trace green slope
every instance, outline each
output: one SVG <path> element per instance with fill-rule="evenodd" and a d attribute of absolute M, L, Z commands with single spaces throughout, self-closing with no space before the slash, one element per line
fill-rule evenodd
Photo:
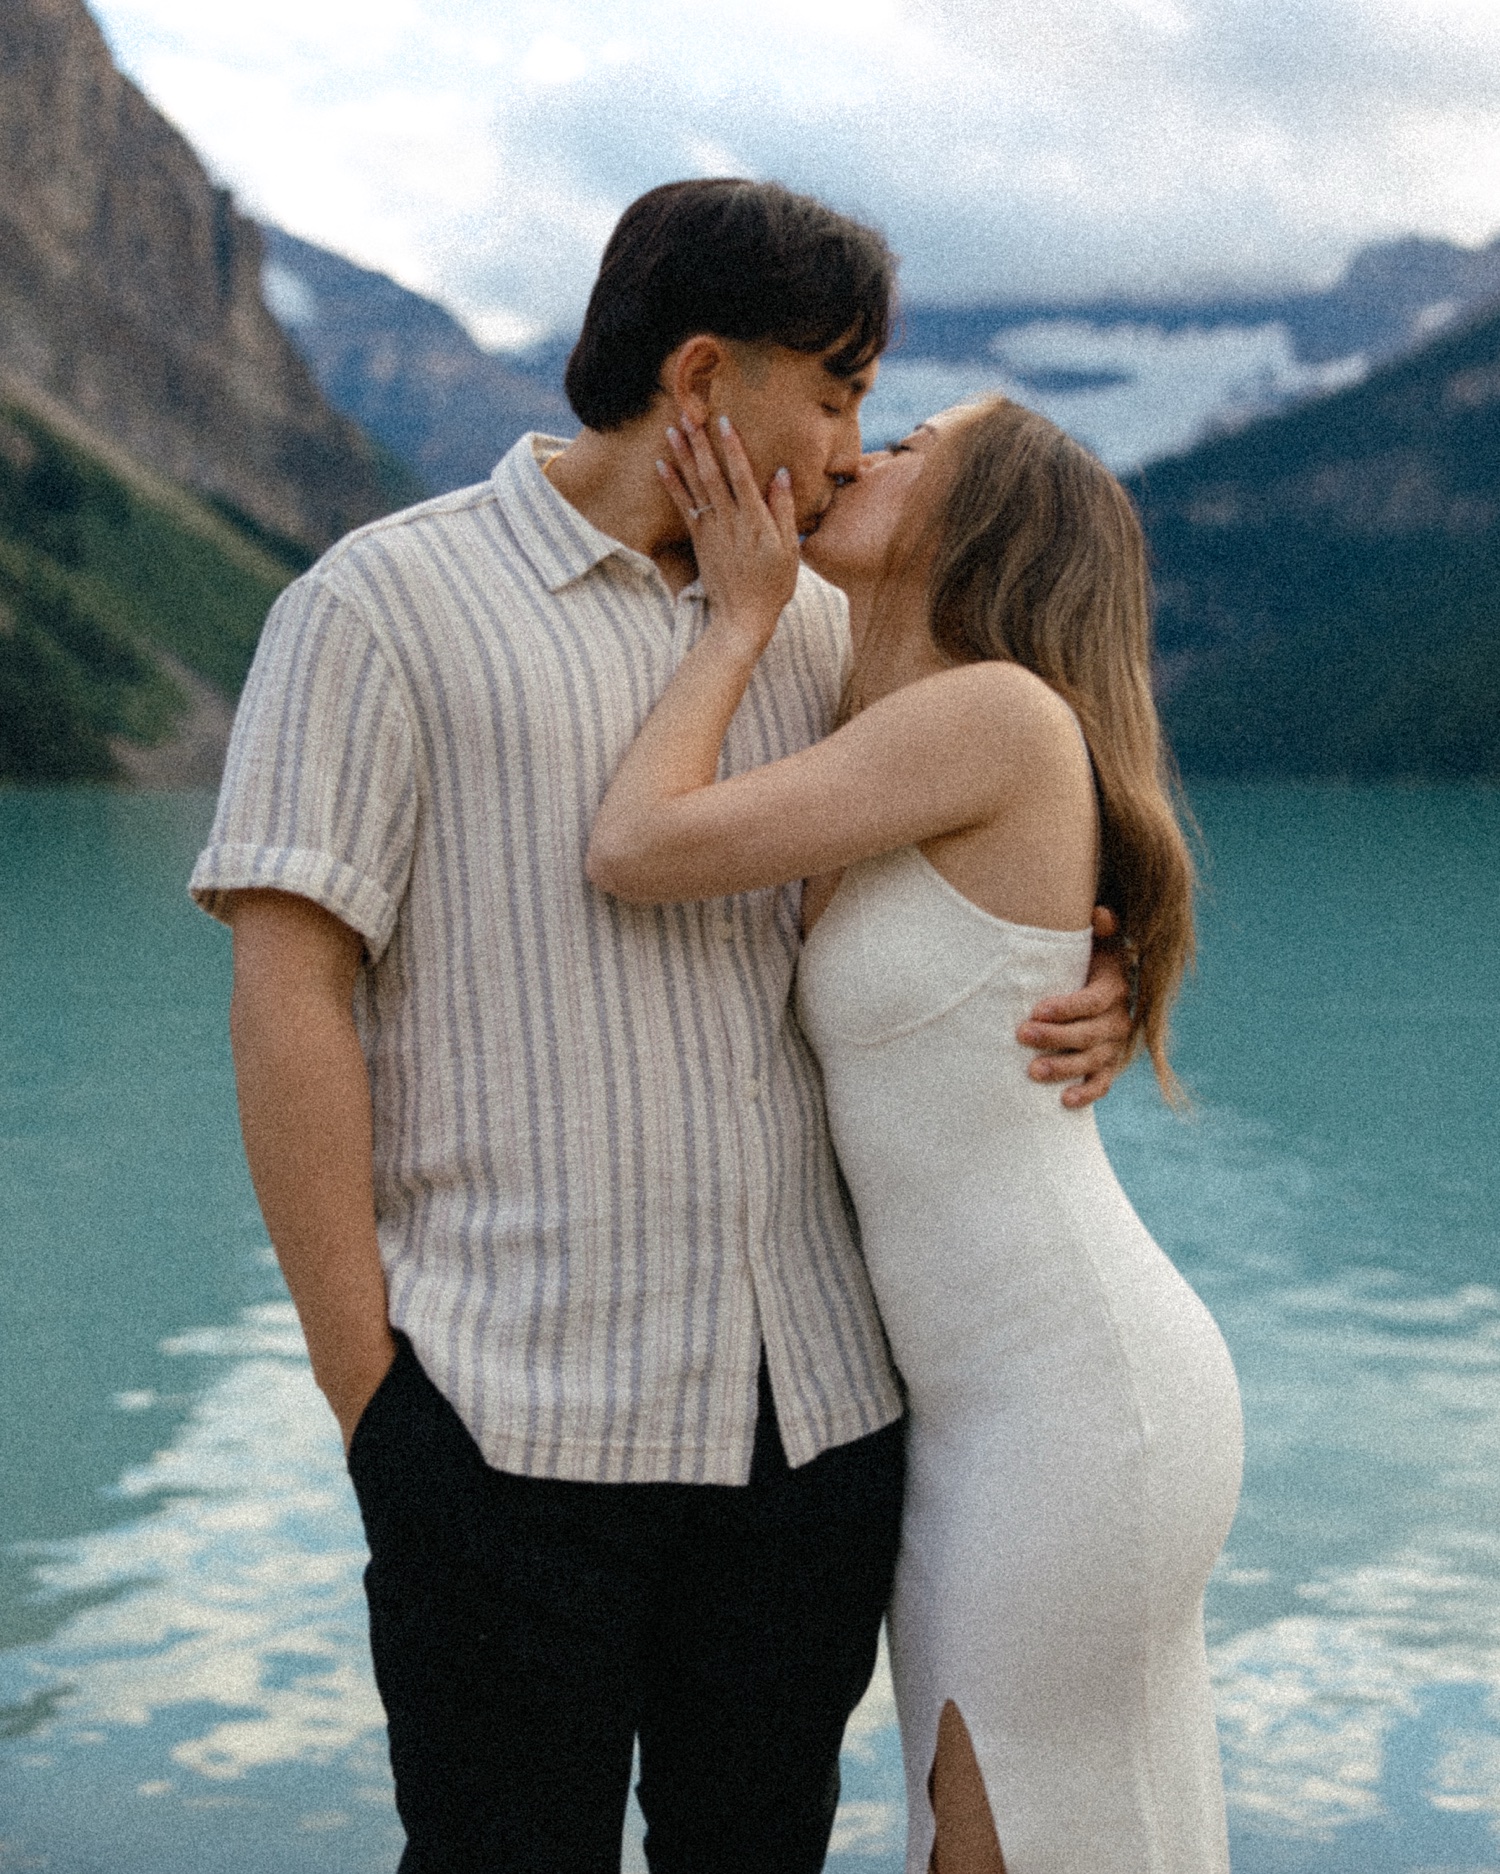
<path fill-rule="evenodd" d="M 1500 319 L 1492 311 L 1346 390 L 1147 468 L 1132 480 L 1152 548 L 1160 600 L 1158 625 L 1164 716 L 1184 771 L 1199 776 L 1500 778 Z"/>
<path fill-rule="evenodd" d="M 1173 571 L 1195 597 L 1247 627 L 1240 638 L 1225 636 L 1188 651 L 1168 677 L 1163 713 L 1182 767 L 1190 775 L 1442 779 L 1500 778 L 1500 553 L 1494 540 L 1360 540 L 1283 524 L 1260 533 L 1242 532 L 1217 565 L 1171 541 Z"/>
<path fill-rule="evenodd" d="M 112 735 L 149 745 L 169 735 L 187 700 L 153 653 L 164 650 L 232 699 L 243 681 L 266 611 L 278 591 L 308 560 L 294 544 L 268 540 L 147 473 L 85 435 L 66 416 L 14 395 L 0 397 L 0 781 L 39 782 L 113 778 Z"/>

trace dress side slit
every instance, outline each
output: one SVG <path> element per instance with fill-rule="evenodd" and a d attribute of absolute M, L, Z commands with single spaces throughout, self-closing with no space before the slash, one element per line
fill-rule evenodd
<path fill-rule="evenodd" d="M 936 1827 L 928 1874 L 1005 1874 L 1005 1866 L 983 1777 L 964 1718 L 951 1698 L 942 1707 L 928 1789 Z"/>

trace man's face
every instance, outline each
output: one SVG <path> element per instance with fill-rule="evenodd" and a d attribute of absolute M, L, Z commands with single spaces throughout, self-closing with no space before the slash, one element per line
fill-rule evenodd
<path fill-rule="evenodd" d="M 842 481 L 858 474 L 861 450 L 859 411 L 879 368 L 874 361 L 850 378 L 837 377 L 826 368 L 822 354 L 809 355 L 778 346 L 736 346 L 734 369 L 716 380 L 723 388 L 709 419 L 727 413 L 741 437 L 763 492 L 778 468 L 785 466 L 790 473 L 799 532 L 812 532 Z"/>

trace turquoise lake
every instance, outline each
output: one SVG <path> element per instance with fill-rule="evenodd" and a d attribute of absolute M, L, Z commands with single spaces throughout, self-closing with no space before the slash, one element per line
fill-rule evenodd
<path fill-rule="evenodd" d="M 1286 786 L 1201 788 L 1194 795 L 1210 856 L 1199 972 L 1180 1013 L 1178 1059 L 1198 1103 L 1188 1122 L 1169 1116 L 1137 1073 L 1107 1101 L 1100 1122 L 1136 1206 L 1218 1316 L 1242 1377 L 1249 1443 L 1244 1501 L 1208 1603 L 1237 1874 L 1500 1874 L 1500 790 Z M 68 1874 L 390 1874 L 400 1853 L 378 1708 L 364 1655 L 361 1533 L 331 1420 L 313 1386 L 240 1158 L 225 1029 L 228 939 L 187 904 L 183 883 L 212 808 L 206 795 L 133 796 L 85 791 L 0 794 L 0 1811 L 0 1869 Z M 898 1874 L 904 1827 L 894 1709 L 882 1674 L 849 1730 L 833 1874 Z M 623 1865 L 643 1866 L 632 1829 Z"/>

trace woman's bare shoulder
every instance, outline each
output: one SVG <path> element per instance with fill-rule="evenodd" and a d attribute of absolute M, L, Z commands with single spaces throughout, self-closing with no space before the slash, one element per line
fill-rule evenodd
<path fill-rule="evenodd" d="M 955 666 L 926 678 L 911 687 L 912 702 L 927 712 L 974 732 L 1003 732 L 1009 742 L 1040 750 L 1047 747 L 1074 749 L 1081 745 L 1077 719 L 1068 703 L 1040 677 L 1017 662 L 987 660 Z"/>

